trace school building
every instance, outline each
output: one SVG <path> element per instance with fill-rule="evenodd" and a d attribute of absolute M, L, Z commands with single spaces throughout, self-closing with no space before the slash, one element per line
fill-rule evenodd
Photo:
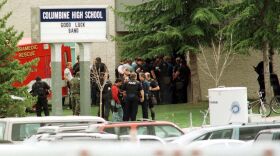
<path fill-rule="evenodd" d="M 13 13 L 8 21 L 8 25 L 13 25 L 15 29 L 20 32 L 24 32 L 24 37 L 22 42 L 29 43 L 36 41 L 36 37 L 33 32 L 38 31 L 33 16 L 39 16 L 32 8 L 44 6 L 70 6 L 103 5 L 111 7 L 114 9 L 120 10 L 124 9 L 123 4 L 138 4 L 144 1 L 140 0 L 69 0 L 65 1 L 49 0 L 9 0 L 1 11 L 1 15 L 10 11 Z M 262 60 L 262 56 L 261 52 L 251 52 L 251 55 L 241 55 L 243 56 L 236 55 L 234 60 L 230 66 L 224 72 L 220 85 L 228 87 L 247 87 L 249 98 L 256 98 L 258 89 L 257 76 L 252 66 L 256 66 L 258 62 Z M 106 41 L 98 42 L 92 42 L 91 47 L 90 59 L 92 63 L 94 58 L 101 57 L 103 62 L 108 66 L 111 78 L 114 79 L 114 70 L 120 59 L 118 47 L 116 43 L 110 39 L 110 36 L 120 35 L 126 32 L 121 19 L 115 16 L 112 9 L 108 9 L 107 22 L 107 31 L 108 37 Z M 199 69 L 200 84 L 201 86 L 201 92 L 203 99 L 207 100 L 208 89 L 214 87 L 214 82 Z M 279 76 L 280 70 L 279 56 L 278 55 L 274 57 L 274 70 Z M 70 45 L 73 51 L 73 64 L 76 60 L 75 57 L 79 52 L 76 43 L 66 43 Z M 209 59 L 210 65 L 214 62 Z"/>

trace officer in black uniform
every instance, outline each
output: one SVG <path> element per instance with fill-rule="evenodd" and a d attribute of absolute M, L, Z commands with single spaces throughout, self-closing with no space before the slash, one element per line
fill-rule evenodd
<path fill-rule="evenodd" d="M 133 72 L 133 73 L 130 74 L 130 80 L 126 83 L 124 84 L 123 88 L 125 95 L 125 101 L 126 101 L 124 109 L 124 115 L 123 120 L 126 121 L 134 121 L 136 120 L 137 110 L 138 112 L 139 94 L 140 96 L 140 102 L 143 102 L 144 100 L 144 93 L 143 88 L 140 82 L 138 81 L 137 80 L 137 74 Z"/>
<path fill-rule="evenodd" d="M 146 82 L 145 74 L 143 73 L 139 73 L 139 79 L 143 88 L 144 92 L 144 100 L 141 104 L 142 108 L 142 113 L 143 119 L 148 119 L 148 107 L 149 91 L 150 84 L 147 80 Z"/>
<path fill-rule="evenodd" d="M 49 93 L 50 87 L 46 82 L 42 81 L 41 77 L 39 76 L 36 77 L 36 81 L 32 86 L 32 90 L 29 92 L 33 94 L 32 95 L 37 97 L 36 110 L 36 114 L 37 116 L 41 116 L 42 109 L 43 109 L 45 116 L 49 116 L 48 102 L 47 97 Z"/>

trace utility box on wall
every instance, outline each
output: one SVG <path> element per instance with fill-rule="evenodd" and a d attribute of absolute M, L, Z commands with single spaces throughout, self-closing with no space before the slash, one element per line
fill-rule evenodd
<path fill-rule="evenodd" d="M 247 88 L 245 87 L 226 87 L 222 88 L 216 88 L 208 89 L 209 102 L 210 120 L 210 124 L 213 125 L 222 125 L 232 123 L 248 123 L 248 114 L 247 93 Z"/>

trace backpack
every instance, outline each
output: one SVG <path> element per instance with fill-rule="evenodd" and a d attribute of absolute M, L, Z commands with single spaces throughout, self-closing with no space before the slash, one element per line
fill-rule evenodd
<path fill-rule="evenodd" d="M 41 97 L 45 97 L 47 94 L 47 92 L 44 86 L 44 83 L 42 82 L 36 82 L 35 91 L 35 96 Z"/>

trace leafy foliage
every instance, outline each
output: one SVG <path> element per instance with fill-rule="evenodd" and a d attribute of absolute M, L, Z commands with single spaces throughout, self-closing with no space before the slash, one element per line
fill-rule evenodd
<path fill-rule="evenodd" d="M 233 35 L 233 48 L 236 50 L 246 52 L 251 48 L 260 50 L 263 52 L 264 72 L 264 78 L 266 98 L 269 102 L 271 95 L 270 90 L 268 86 L 271 86 L 269 79 L 270 79 L 269 68 L 269 50 L 272 55 L 275 49 L 279 49 L 280 45 L 279 23 L 280 7 L 280 0 L 261 0 L 263 1 L 255 0 L 242 0 L 236 3 L 228 4 L 224 7 L 224 10 L 227 14 L 228 20 L 230 21 L 223 31 L 228 35 L 231 34 Z"/>
<path fill-rule="evenodd" d="M 19 62 L 13 58 L 15 53 L 18 49 L 17 50 L 17 45 L 18 41 L 23 37 L 23 33 L 19 33 L 15 30 L 13 26 L 8 27 L 6 24 L 8 19 L 11 15 L 11 12 L 9 12 L 0 19 L 0 117 L 13 116 L 25 116 L 25 108 L 29 106 L 33 103 L 34 97 L 33 99 L 27 90 L 27 87 L 15 87 L 13 84 L 16 82 L 22 82 L 27 74 L 31 71 L 31 67 L 36 62 L 29 62 L 25 64 L 19 64 Z M 23 100 L 16 100 L 11 98 L 11 94 L 12 95 L 25 98 Z M 0 6 L 0 10 L 7 1 L 7 0 L 1 1 Z"/>
<path fill-rule="evenodd" d="M 124 19 L 126 28 L 129 30 L 129 33 L 123 36 L 116 37 L 122 50 L 122 57 L 126 57 L 128 58 L 140 56 L 146 58 L 150 58 L 157 55 L 169 55 L 175 52 L 184 53 L 188 51 L 194 52 L 198 52 L 198 40 L 202 43 L 207 43 L 215 34 L 217 29 L 217 25 L 222 18 L 223 17 L 216 8 L 218 3 L 214 0 L 204 1 L 206 0 L 191 0 L 187 1 L 183 0 L 152 0 L 136 6 L 126 6 L 125 12 L 116 11 L 117 14 Z"/>
<path fill-rule="evenodd" d="M 229 34 L 233 34 L 233 47 L 237 50 L 246 51 L 251 48 L 262 50 L 265 42 L 269 43 L 270 47 L 279 48 L 280 44 L 279 18 L 280 12 L 280 2 L 277 0 L 261 0 L 263 1 L 255 0 L 243 0 L 238 3 L 231 4 L 229 3 L 222 9 L 227 13 L 227 17 L 230 21 L 223 31 Z"/>

